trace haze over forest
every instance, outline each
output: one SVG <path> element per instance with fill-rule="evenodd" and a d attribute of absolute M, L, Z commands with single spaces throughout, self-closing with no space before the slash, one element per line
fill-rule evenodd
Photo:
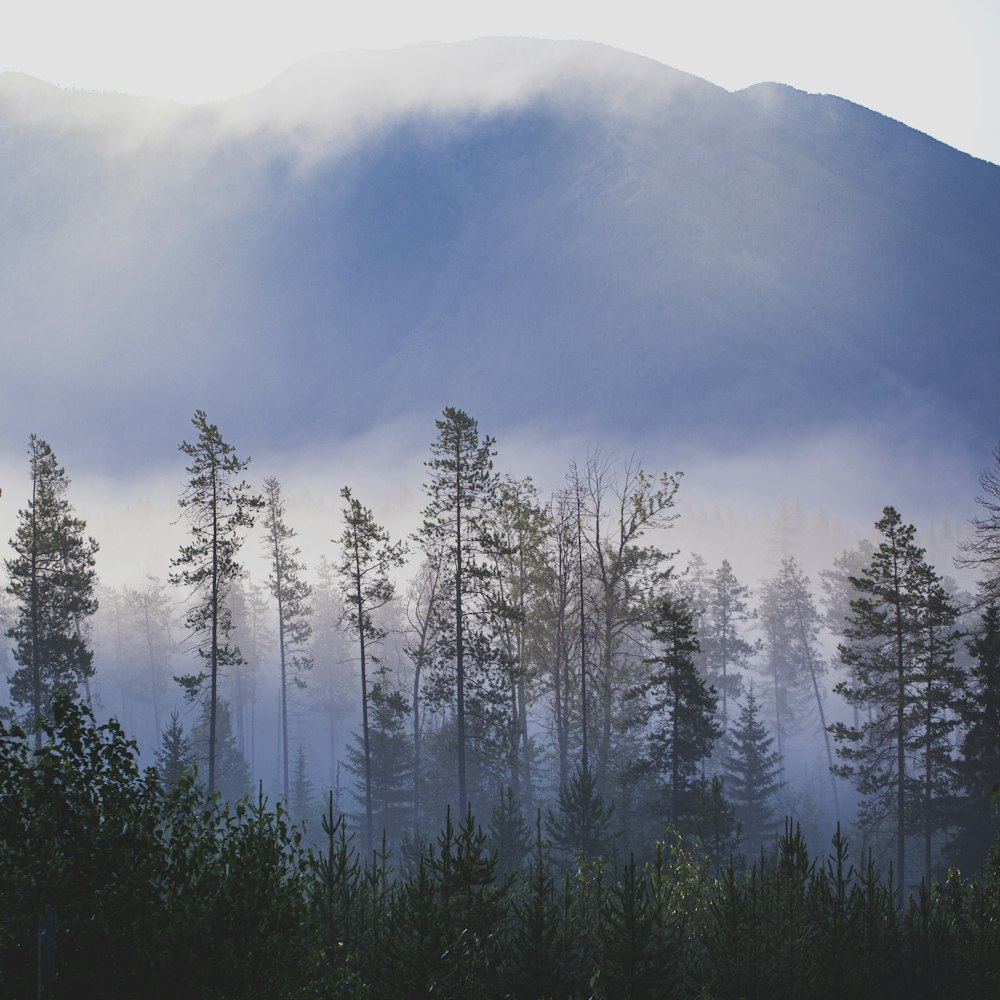
<path fill-rule="evenodd" d="M 435 420 L 446 405 L 464 408 L 497 443 L 496 470 L 536 482 L 541 505 L 565 485 L 570 464 L 607 463 L 620 488 L 628 468 L 682 474 L 671 527 L 649 535 L 672 559 L 677 580 L 703 556 L 708 574 L 728 563 L 750 590 L 744 637 L 751 648 L 768 638 L 751 613 L 788 556 L 797 559 L 821 607 L 820 577 L 894 505 L 956 596 L 971 594 L 976 578 L 953 567 L 1000 424 L 995 375 L 1000 368 L 1000 170 L 857 105 L 767 82 L 733 94 L 688 74 L 600 45 L 505 39 L 313 58 L 243 99 L 194 108 L 122 96 L 64 91 L 14 73 L 0 75 L 0 324 L 6 344 L 0 379 L 0 536 L 10 538 L 29 491 L 24 448 L 31 432 L 49 441 L 73 481 L 69 496 L 100 545 L 101 608 L 93 622 L 98 714 L 118 714 L 149 758 L 173 705 L 189 731 L 197 718 L 169 677 L 185 671 L 181 592 L 169 591 L 173 609 L 151 690 L 131 672 L 142 644 L 125 592 L 166 576 L 186 533 L 177 508 L 192 413 L 201 408 L 251 465 L 247 473 L 259 491 L 266 476 L 280 479 L 314 593 L 321 558 L 336 561 L 344 484 L 400 539 L 417 529 Z M 303 747 L 315 789 L 340 786 L 351 809 L 344 766 L 360 712 L 349 634 L 322 653 L 344 684 L 334 696 L 316 667 L 292 700 L 293 747 Z M 274 640 L 261 642 L 253 697 L 230 676 L 223 697 L 240 700 L 239 748 L 270 792 L 281 787 Z M 785 747 L 791 784 L 783 800 L 825 836 L 835 820 L 819 723 L 807 713 Z M 411 682 L 405 602 L 422 557 L 413 543 L 409 564 L 395 573 L 399 599 L 386 610 L 384 662 L 403 691 Z M 834 697 L 838 635 L 828 616 L 817 641 L 830 720 L 848 720 L 850 709 Z M 268 571 L 259 525 L 243 548 L 251 585 L 263 588 Z M 765 647 L 745 657 L 746 686 L 767 683 Z M 541 746 L 548 694 L 541 692 L 528 718 Z M 313 630 L 336 636 L 335 601 Z M 556 770 L 548 758 L 539 796 L 553 796 Z M 842 783 L 844 820 L 854 802 Z"/>

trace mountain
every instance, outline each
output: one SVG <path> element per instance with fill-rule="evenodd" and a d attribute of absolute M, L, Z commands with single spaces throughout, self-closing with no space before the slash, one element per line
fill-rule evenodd
<path fill-rule="evenodd" d="M 595 44 L 499 39 L 315 57 L 243 99 L 193 108 L 117 95 L 63 91 L 15 74 L 0 75 L 0 409 L 6 453 L 18 453 L 32 429 L 108 472 L 164 460 L 199 406 L 246 450 L 305 448 L 413 415 L 427 425 L 446 403 L 466 407 L 491 434 L 521 423 L 627 437 L 657 432 L 719 450 L 782 443 L 823 428 L 846 426 L 899 436 L 916 451 L 930 440 L 987 453 L 1000 426 L 1000 279 L 1000 170 L 858 105 L 768 82 L 734 93 L 654 62 Z"/>

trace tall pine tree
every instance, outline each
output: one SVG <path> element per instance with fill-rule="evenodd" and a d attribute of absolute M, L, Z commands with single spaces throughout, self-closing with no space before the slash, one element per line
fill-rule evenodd
<path fill-rule="evenodd" d="M 454 666 L 458 812 L 465 813 L 469 804 L 467 781 L 467 736 L 466 701 L 469 654 L 483 642 L 470 617 L 470 604 L 482 607 L 492 573 L 483 556 L 483 549 L 489 547 L 486 519 L 495 502 L 497 482 L 492 466 L 494 439 L 488 436 L 480 439 L 477 421 L 462 410 L 447 406 L 436 423 L 438 438 L 431 446 L 431 459 L 426 464 L 430 474 L 424 488 L 429 500 L 422 513 L 423 523 L 418 538 L 432 558 L 437 554 L 443 555 L 452 599 L 452 612 L 449 618 L 450 637 L 442 637 L 441 650 L 444 659 Z"/>
<path fill-rule="evenodd" d="M 190 701 L 200 698 L 208 685 L 207 724 L 208 794 L 213 794 L 216 783 L 217 711 L 221 668 L 241 662 L 239 648 L 229 642 L 232 630 L 232 615 L 225 598 L 241 572 L 237 557 L 246 532 L 252 527 L 256 512 L 264 505 L 261 497 L 253 494 L 248 483 L 238 478 L 250 462 L 239 459 L 234 448 L 223 440 L 217 426 L 208 422 L 205 411 L 198 409 L 191 422 L 199 435 L 194 443 L 182 442 L 178 449 L 189 458 L 187 484 L 178 501 L 189 525 L 191 539 L 172 562 L 171 584 L 189 588 L 194 600 L 184 620 L 203 667 L 200 671 L 177 678 Z"/>
<path fill-rule="evenodd" d="M 272 477 L 265 480 L 264 550 L 271 567 L 268 583 L 277 608 L 280 683 L 279 687 L 281 730 L 283 795 L 287 802 L 290 794 L 289 775 L 288 688 L 291 678 L 300 686 L 305 686 L 304 673 L 312 667 L 312 661 L 306 651 L 312 634 L 310 598 L 312 587 L 300 576 L 306 567 L 296 559 L 300 550 L 291 546 L 296 532 L 286 524 L 285 507 L 278 480 Z"/>

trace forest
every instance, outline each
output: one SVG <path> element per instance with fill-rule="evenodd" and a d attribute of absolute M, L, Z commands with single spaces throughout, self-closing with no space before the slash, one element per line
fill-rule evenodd
<path fill-rule="evenodd" d="M 302 554 L 279 480 L 253 485 L 248 463 L 199 409 L 183 442 L 184 486 L 176 501 L 185 539 L 162 576 L 118 587 L 97 580 L 98 545 L 70 500 L 70 480 L 47 441 L 29 439 L 30 484 L 9 549 L 2 605 L 7 700 L 0 723 L 0 983 L 6 996 L 174 994 L 179 981 L 191 996 L 554 997 L 984 996 L 1000 982 L 1000 846 L 1000 448 L 981 477 L 980 512 L 953 558 L 979 581 L 970 593 L 930 562 L 915 527 L 887 505 L 870 533 L 810 578 L 794 552 L 784 551 L 767 579 L 746 581 L 727 560 L 679 562 L 669 542 L 683 476 L 592 452 L 552 494 L 496 468 L 497 445 L 464 410 L 447 407 L 434 427 L 415 531 L 397 538 L 347 485 L 329 557 Z M 253 579 L 244 563 L 256 549 L 267 579 Z"/>

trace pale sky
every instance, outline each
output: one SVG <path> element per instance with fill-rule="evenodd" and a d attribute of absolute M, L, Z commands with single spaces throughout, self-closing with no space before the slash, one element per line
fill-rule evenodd
<path fill-rule="evenodd" d="M 887 114 L 972 154 L 1000 163 L 1000 0 L 843 0 L 819 3 L 808 0 L 617 0 L 512 0 L 484 3 L 468 0 L 371 0 L 364 2 L 302 0 L 5 0 L 0 39 L 0 69 L 24 72 L 61 86 L 168 98 L 189 104 L 233 97 L 259 87 L 295 63 L 319 52 L 359 48 L 388 49 L 426 40 L 454 41 L 498 34 L 596 41 L 641 54 L 702 77 L 731 90 L 770 79 L 813 92 L 833 93 Z"/>

